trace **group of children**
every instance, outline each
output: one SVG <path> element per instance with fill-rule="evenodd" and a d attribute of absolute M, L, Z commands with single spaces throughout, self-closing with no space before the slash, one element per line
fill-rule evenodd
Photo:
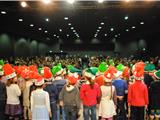
<path fill-rule="evenodd" d="M 0 119 L 5 120 L 17 120 L 21 119 L 30 120 L 61 120 L 59 119 L 68 120 L 76 120 L 79 118 L 86 120 L 98 120 L 96 119 L 107 120 L 105 119 L 112 120 L 114 119 L 119 120 L 126 120 L 129 118 L 132 120 L 144 120 L 146 116 L 151 119 L 160 119 L 160 99 L 159 95 L 160 87 L 160 70 L 154 70 L 153 64 L 146 64 L 143 62 L 138 62 L 130 68 L 121 64 L 117 65 L 116 67 L 112 65 L 108 66 L 103 63 L 98 67 L 93 67 L 87 68 L 82 71 L 70 65 L 67 67 L 67 71 L 59 64 L 51 69 L 45 66 L 38 69 L 36 65 L 24 66 L 14 66 L 8 63 L 4 63 L 0 60 L 0 74 L 1 78 L 0 83 Z M 148 83 L 149 79 L 151 81 Z M 23 117 L 21 118 L 22 113 Z M 132 76 L 133 78 L 131 82 Z"/>

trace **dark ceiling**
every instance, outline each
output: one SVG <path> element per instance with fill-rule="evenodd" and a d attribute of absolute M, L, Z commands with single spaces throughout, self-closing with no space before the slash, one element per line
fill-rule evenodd
<path fill-rule="evenodd" d="M 124 2 L 104 2 L 102 5 L 97 2 L 77 2 L 71 5 L 64 1 L 58 2 L 53 2 L 47 5 L 43 4 L 41 1 L 31 2 L 32 1 L 27 2 L 28 6 L 25 8 L 21 7 L 20 2 L 15 1 L 5 2 L 0 1 L 0 12 L 5 11 L 6 14 L 0 13 L 0 33 L 7 33 L 12 36 L 19 37 L 23 37 L 42 41 L 43 42 L 57 42 L 59 38 L 65 43 L 73 43 L 79 37 L 81 41 L 86 43 L 90 43 L 93 38 L 98 38 L 101 43 L 106 42 L 110 42 L 113 38 L 117 38 L 120 41 L 126 41 L 130 39 L 137 39 L 150 37 L 151 38 L 158 38 L 160 33 L 160 2 L 132 2 L 128 3 Z M 44 21 L 47 17 L 50 21 Z M 68 20 L 63 19 L 68 16 Z M 20 18 L 24 21 L 19 21 Z M 96 32 L 99 33 L 95 36 Z M 99 32 L 96 31 L 99 29 Z M 33 24 L 33 26 L 29 25 Z M 71 23 L 71 25 L 68 24 Z M 70 28 L 73 27 L 73 29 Z"/>

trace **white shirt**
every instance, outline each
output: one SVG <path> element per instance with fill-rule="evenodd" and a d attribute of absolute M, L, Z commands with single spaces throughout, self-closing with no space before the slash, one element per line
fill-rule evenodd
<path fill-rule="evenodd" d="M 20 104 L 19 96 L 21 95 L 21 91 L 18 85 L 16 84 L 11 84 L 11 85 L 6 87 L 7 93 L 7 104 L 11 104 L 15 105 Z"/>
<path fill-rule="evenodd" d="M 49 113 L 51 111 L 50 106 L 50 101 L 48 92 L 47 92 L 42 89 L 38 89 L 34 91 L 31 93 L 31 110 L 32 112 L 34 108 L 37 107 L 46 107 Z"/>

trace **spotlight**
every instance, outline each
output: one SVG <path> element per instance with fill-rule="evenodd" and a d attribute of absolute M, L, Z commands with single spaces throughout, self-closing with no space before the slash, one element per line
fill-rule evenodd
<path fill-rule="evenodd" d="M 103 3 L 105 1 L 103 0 L 98 0 L 99 3 Z"/>
<path fill-rule="evenodd" d="M 25 2 L 21 2 L 21 5 L 23 8 L 27 7 L 27 3 Z"/>
<path fill-rule="evenodd" d="M 71 26 L 71 23 L 68 23 L 69 26 Z"/>
<path fill-rule="evenodd" d="M 48 31 L 43 31 L 46 33 L 48 33 Z"/>
<path fill-rule="evenodd" d="M 102 23 L 101 21 L 101 25 L 104 25 L 103 21 Z"/>
<path fill-rule="evenodd" d="M 64 17 L 64 20 L 68 20 L 69 18 L 68 17 Z"/>
<path fill-rule="evenodd" d="M 52 1 L 50 0 L 42 0 L 43 3 L 48 4 Z"/>
<path fill-rule="evenodd" d="M 48 22 L 49 22 L 49 18 L 46 18 L 45 21 Z"/>
<path fill-rule="evenodd" d="M 132 29 L 135 29 L 135 26 L 132 26 Z"/>
<path fill-rule="evenodd" d="M 114 28 L 109 29 L 112 31 L 114 31 Z"/>
<path fill-rule="evenodd" d="M 128 16 L 124 16 L 126 17 L 123 19 L 128 20 Z"/>
<path fill-rule="evenodd" d="M 67 0 L 68 3 L 73 4 L 75 1 L 76 0 Z"/>
<path fill-rule="evenodd" d="M 24 19 L 19 19 L 19 22 L 22 22 L 23 20 Z"/>
<path fill-rule="evenodd" d="M 145 24 L 143 23 L 145 22 L 140 22 L 141 25 Z"/>
<path fill-rule="evenodd" d="M 1 11 L 1 14 L 6 14 L 6 12 L 5 11 Z"/>
<path fill-rule="evenodd" d="M 35 25 L 31 24 L 30 23 L 30 27 L 33 27 Z"/>
<path fill-rule="evenodd" d="M 39 31 L 43 30 L 41 29 L 43 28 L 38 28 Z"/>
<path fill-rule="evenodd" d="M 130 2 L 130 0 L 125 0 L 125 2 Z"/>

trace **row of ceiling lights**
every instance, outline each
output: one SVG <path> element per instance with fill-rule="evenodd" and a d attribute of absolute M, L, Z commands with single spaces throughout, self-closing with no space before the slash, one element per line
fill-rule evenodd
<path fill-rule="evenodd" d="M 100 25 L 103 25 L 101 26 L 99 26 L 95 34 L 94 35 L 95 39 L 98 35 L 98 34 L 102 28 L 102 27 L 104 24 L 105 23 L 101 22 Z M 128 20 L 129 18 L 130 17 L 126 16 L 125 15 L 124 20 Z M 114 28 L 110 28 L 110 30 L 112 33 L 115 29 Z M 137 27 L 133 26 L 132 25 L 131 29 L 135 29 Z M 139 23 L 142 25 L 145 23 L 143 21 Z M 129 29 L 124 30 L 127 32 L 129 32 Z M 107 34 L 107 33 L 105 33 L 104 35 L 106 38 Z M 119 34 L 117 35 L 114 36 L 117 37 L 121 35 Z"/>
<path fill-rule="evenodd" d="M 74 26 L 73 28 L 71 23 L 68 23 L 68 26 L 70 26 L 70 28 L 76 36 L 77 38 L 81 37 L 79 35 L 74 28 Z M 45 21 L 48 22 L 51 20 L 49 18 L 45 18 Z M 7 14 L 7 12 L 5 11 L 1 11 L 1 14 Z M 18 19 L 19 22 L 23 22 L 23 19 L 21 18 Z M 54 37 L 60 38 L 59 37 L 59 36 L 55 34 L 54 33 Z M 69 18 L 68 17 L 64 17 L 64 20 L 68 20 Z M 42 28 L 40 27 L 37 29 L 40 31 L 42 31 Z M 34 27 L 34 24 L 31 24 L 28 26 L 33 27 Z M 43 32 L 47 34 L 49 32 L 46 30 Z M 62 30 L 60 27 L 59 32 L 62 32 Z M 69 37 L 71 35 L 68 34 L 65 36 Z"/>
<path fill-rule="evenodd" d="M 98 35 L 98 34 L 102 28 L 102 27 L 104 24 L 104 22 L 102 22 L 100 23 L 101 27 L 100 25 L 97 30 L 95 36 L 94 34 L 95 39 Z M 75 31 L 77 30 L 74 30 L 74 27 L 70 27 L 71 30 L 73 30 L 73 33 L 77 36 L 75 37 L 79 38 L 79 34 Z M 128 20 L 129 18 L 130 17 L 126 16 L 125 15 L 124 20 Z M 1 11 L 1 14 L 7 14 L 6 11 Z M 50 21 L 49 18 L 46 18 L 45 21 L 48 22 Z M 21 18 L 20 17 L 19 22 L 22 22 L 24 20 Z M 68 20 L 69 18 L 68 17 L 64 17 L 64 20 Z M 110 28 L 111 33 L 113 30 L 114 32 L 114 28 Z M 30 24 L 30 27 L 34 27 L 34 24 Z M 54 38 L 55 37 L 59 38 L 60 37 L 54 34 Z M 69 23 L 68 22 L 68 26 L 71 26 L 73 24 Z M 39 31 L 42 31 L 42 28 L 38 28 Z M 46 31 L 45 29 L 44 33 L 48 33 L 47 29 Z M 145 22 L 140 22 L 141 25 L 145 24 L 143 23 Z M 135 29 L 135 26 L 130 27 L 133 29 Z M 129 29 L 124 30 L 127 32 L 129 32 Z M 68 34 L 65 36 L 69 37 L 71 35 Z M 59 32 L 62 32 L 62 29 L 59 29 Z M 121 35 L 119 34 L 117 35 L 114 36 L 117 37 Z M 106 32 L 104 35 L 105 36 L 107 36 Z"/>

